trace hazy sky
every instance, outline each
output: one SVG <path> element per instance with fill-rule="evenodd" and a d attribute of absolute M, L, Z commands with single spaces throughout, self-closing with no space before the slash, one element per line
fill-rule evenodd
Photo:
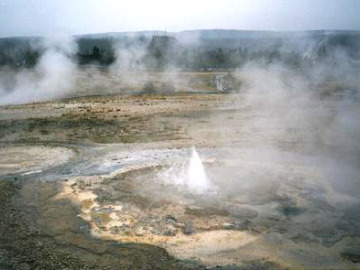
<path fill-rule="evenodd" d="M 214 29 L 275 30 L 343 29 L 360 30 L 360 0 L 178 0 L 174 1 L 168 0 L 0 0 L 0 36 L 46 35 L 133 31 L 148 30 L 160 30 L 177 31 L 195 29 Z"/>

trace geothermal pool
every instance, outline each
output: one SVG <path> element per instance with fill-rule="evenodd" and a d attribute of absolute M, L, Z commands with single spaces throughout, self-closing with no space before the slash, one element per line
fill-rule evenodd
<path fill-rule="evenodd" d="M 348 205 L 347 198 L 333 189 L 326 174 L 326 167 L 323 171 L 307 156 L 286 152 L 281 152 L 270 149 L 235 149 L 225 148 L 199 149 L 190 148 L 186 149 L 161 149 L 132 152 L 113 152 L 97 159 L 108 162 L 98 165 L 114 169 L 115 163 L 121 160 L 121 166 L 107 175 L 97 176 L 75 176 L 64 183 L 64 189 L 61 196 L 71 199 L 81 206 L 80 217 L 89 224 L 89 234 L 100 239 L 113 240 L 123 243 L 142 243 L 154 245 L 164 248 L 173 255 L 182 259 L 193 259 L 209 265 L 218 265 L 239 264 L 244 260 L 268 257 L 281 265 L 301 266 L 305 264 L 309 266 L 342 265 L 343 259 L 338 255 L 352 236 L 358 233 L 357 228 L 352 226 L 355 216 L 344 215 Z"/>
<path fill-rule="evenodd" d="M 155 269 L 212 269 L 222 267 L 226 269 L 275 269 L 332 268 L 343 269 L 356 268 L 359 262 L 360 216 L 359 212 L 357 150 L 352 141 L 356 136 L 352 133 L 342 133 L 346 129 L 322 130 L 318 123 L 332 123 L 334 107 L 324 121 L 305 121 L 307 125 L 298 126 L 302 114 L 297 121 L 291 120 L 284 128 L 284 121 L 255 107 L 236 107 L 231 100 L 223 96 L 202 94 L 143 97 L 96 97 L 59 103 L 0 108 L 3 119 L 0 135 L 0 190 L 14 184 L 15 193 L 1 192 L 0 224 L 9 240 L 5 243 L 11 248 L 0 248 L 0 255 L 9 254 L 9 258 L 17 258 L 26 252 L 26 258 L 44 258 L 45 266 L 56 258 L 60 269 L 80 258 L 84 264 L 108 266 L 114 268 L 135 269 L 147 265 Z M 317 103 L 305 111 L 312 115 L 328 115 L 327 109 L 320 110 Z M 28 111 L 39 118 L 24 118 Z"/>

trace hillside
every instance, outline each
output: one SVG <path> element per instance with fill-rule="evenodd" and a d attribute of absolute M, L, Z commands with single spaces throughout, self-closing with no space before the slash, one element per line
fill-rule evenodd
<path fill-rule="evenodd" d="M 250 61 L 262 61 L 269 62 L 278 61 L 300 67 L 305 60 L 310 62 L 329 57 L 334 57 L 340 52 L 357 62 L 360 58 L 360 31 L 324 31 L 284 32 L 231 30 L 194 30 L 174 33 L 165 33 L 160 31 L 153 37 L 154 31 L 114 33 L 92 34 L 73 36 L 79 50 L 73 58 L 81 65 L 97 65 L 108 66 L 114 63 L 119 55 L 123 55 L 130 51 L 132 52 L 129 57 L 133 55 L 143 55 L 143 57 L 135 60 L 141 65 L 153 68 L 160 68 L 167 65 L 174 65 L 180 68 L 193 69 L 224 68 L 236 68 Z M 30 67 L 35 66 L 44 49 L 41 37 L 24 37 L 20 38 L 0 38 L 0 66 L 23 67 Z"/>

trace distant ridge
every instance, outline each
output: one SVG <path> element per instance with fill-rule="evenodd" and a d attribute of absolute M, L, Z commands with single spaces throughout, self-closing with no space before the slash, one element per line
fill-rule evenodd
<path fill-rule="evenodd" d="M 273 35 L 277 36 L 282 35 L 314 35 L 318 35 L 347 34 L 360 34 L 360 30 L 347 30 L 325 29 L 314 30 L 294 31 L 286 31 L 264 30 L 252 30 L 230 29 L 194 29 L 192 30 L 187 30 L 176 32 L 166 32 L 169 36 L 182 36 L 188 34 L 200 34 L 205 36 L 208 35 L 218 35 L 222 36 L 231 34 L 236 36 L 245 35 Z M 77 34 L 72 35 L 73 37 L 78 38 L 102 38 L 133 37 L 144 35 L 143 36 L 151 37 L 154 31 L 160 34 L 165 34 L 164 30 L 144 30 L 142 31 L 136 31 L 114 32 L 95 33 Z M 15 36 L 11 37 L 0 37 L 0 39 L 15 39 L 42 38 L 42 36 Z"/>

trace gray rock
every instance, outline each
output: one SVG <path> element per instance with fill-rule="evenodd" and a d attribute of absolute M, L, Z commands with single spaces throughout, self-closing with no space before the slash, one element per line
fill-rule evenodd
<path fill-rule="evenodd" d="M 167 236 L 175 236 L 176 234 L 176 230 L 173 228 L 166 228 L 164 232 L 164 235 Z"/>
<path fill-rule="evenodd" d="M 185 225 L 183 229 L 183 233 L 186 235 L 189 235 L 195 233 L 196 231 L 194 225 L 192 221 L 187 221 L 186 220 Z"/>
<path fill-rule="evenodd" d="M 170 215 L 167 215 L 163 217 L 163 220 L 168 224 L 176 225 L 175 224 L 177 223 L 177 219 L 174 217 Z"/>

